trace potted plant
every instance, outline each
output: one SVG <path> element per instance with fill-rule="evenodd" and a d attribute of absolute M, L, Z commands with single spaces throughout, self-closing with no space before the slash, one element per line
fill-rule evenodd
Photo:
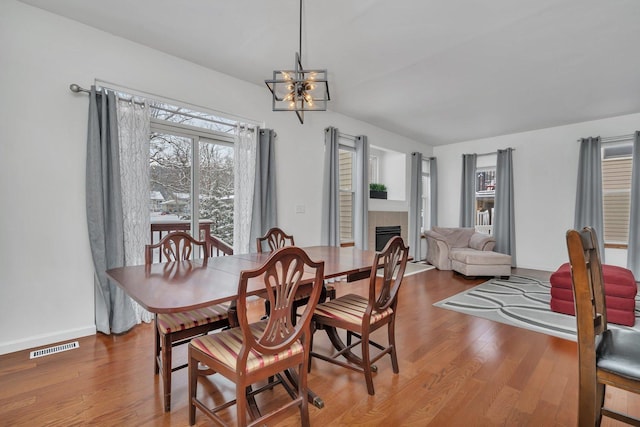
<path fill-rule="evenodd" d="M 385 185 L 384 184 L 376 183 L 371 183 L 369 184 L 370 190 L 370 198 L 381 199 L 387 199 L 387 189 Z"/>

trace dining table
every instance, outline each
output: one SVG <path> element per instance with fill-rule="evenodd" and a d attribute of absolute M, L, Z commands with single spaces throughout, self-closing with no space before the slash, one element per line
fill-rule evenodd
<path fill-rule="evenodd" d="M 239 278 L 242 271 L 260 268 L 268 258 L 270 253 L 249 253 L 216 257 L 112 268 L 106 271 L 107 275 L 135 301 L 148 311 L 156 314 L 180 312 L 236 300 Z M 352 247 L 322 246 L 311 246 L 302 248 L 313 261 L 324 261 L 324 279 L 346 277 L 346 281 L 357 280 L 369 276 L 376 252 Z M 247 295 L 259 295 L 264 292 L 264 282 L 260 283 L 248 283 Z M 322 399 L 310 390 L 309 401 L 320 409 L 324 406 Z M 296 377 L 288 376 L 293 383 Z"/>

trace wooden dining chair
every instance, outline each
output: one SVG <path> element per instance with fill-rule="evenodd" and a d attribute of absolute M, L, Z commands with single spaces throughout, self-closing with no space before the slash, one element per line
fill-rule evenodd
<path fill-rule="evenodd" d="M 321 293 L 325 262 L 313 262 L 301 248 L 287 247 L 274 251 L 263 266 L 257 269 L 243 271 L 239 280 L 237 306 L 239 327 L 193 339 L 189 347 L 189 424 L 194 425 L 196 407 L 221 425 L 226 425 L 220 412 L 234 404 L 236 405 L 236 426 L 261 425 L 269 421 L 286 416 L 289 408 L 299 407 L 302 426 L 309 426 L 309 418 L 307 394 L 307 369 L 310 347 L 310 320 Z M 236 384 L 236 398 L 211 409 L 197 396 L 198 378 L 217 372 Z M 293 399 L 266 414 L 261 414 L 255 402 L 254 395 L 272 388 L 281 382 Z M 273 308 L 268 318 L 251 323 L 247 313 L 248 288 L 263 291 Z M 310 282 L 311 292 L 309 301 L 298 322 L 293 326 L 291 309 L 297 289 L 306 284 Z M 271 377 L 277 377 L 277 382 L 270 381 L 255 390 L 252 386 Z M 207 366 L 207 370 L 199 369 L 199 366 Z M 249 410 L 251 422 L 246 419 Z M 288 369 L 295 369 L 293 374 Z M 286 371 L 288 376 L 281 375 Z"/>
<path fill-rule="evenodd" d="M 640 419 L 615 411 L 605 407 L 605 386 L 611 386 L 635 393 L 640 393 L 640 333 L 624 329 L 608 329 L 602 269 L 598 246 L 597 236 L 592 228 L 586 227 L 582 231 L 568 230 L 566 237 L 571 268 L 576 315 L 579 364 L 579 391 L 578 426 L 600 426 L 602 415 L 636 426 L 640 426 Z"/>
<path fill-rule="evenodd" d="M 185 312 L 171 313 L 160 313 L 155 315 L 155 353 L 154 374 L 162 373 L 164 412 L 170 411 L 171 403 L 171 375 L 174 371 L 187 367 L 186 363 L 176 367 L 172 367 L 172 348 L 178 345 L 187 344 L 191 338 L 205 334 L 213 330 L 229 326 L 228 304 L 219 304 Z M 145 265 L 150 266 L 154 260 L 153 256 L 156 249 L 160 250 L 165 261 L 177 261 L 191 259 L 198 250 L 205 257 L 203 262 L 206 263 L 209 248 L 207 243 L 196 240 L 186 232 L 179 231 L 166 234 L 158 243 L 145 246 Z"/>
<path fill-rule="evenodd" d="M 372 372 L 377 369 L 372 365 L 386 354 L 390 355 L 394 374 L 399 372 L 395 339 L 395 327 L 398 292 L 403 279 L 408 257 L 408 248 L 400 237 L 396 236 L 391 239 L 380 252 L 376 253 L 369 278 L 369 291 L 368 296 L 348 294 L 317 305 L 312 321 L 315 327 L 326 331 L 332 344 L 338 352 L 330 355 L 313 352 L 313 343 L 311 356 L 323 360 L 360 372 L 364 373 L 368 394 L 374 395 Z M 384 346 L 370 339 L 371 332 L 387 325 L 388 344 Z M 346 345 L 338 333 L 338 329 L 345 330 L 347 341 Z M 351 351 L 356 347 L 361 347 L 361 357 Z M 380 266 L 384 272 L 382 278 L 376 277 Z M 371 347 L 377 349 L 377 354 L 372 357 Z M 357 341 L 351 342 L 353 336 L 357 337 Z"/>
<path fill-rule="evenodd" d="M 258 253 L 271 252 L 282 247 L 295 246 L 294 237 L 285 233 L 282 229 L 275 227 L 267 231 L 265 235 L 256 239 Z M 306 305 L 310 294 L 303 289 L 295 298 L 292 308 L 293 312 L 297 314 L 298 308 Z M 323 301 L 327 298 L 334 299 L 336 295 L 335 287 L 325 285 L 320 301 Z M 265 301 L 265 311 L 267 316 L 269 315 L 270 311 L 269 301 Z M 294 325 L 296 321 L 296 315 L 293 318 Z"/>
<path fill-rule="evenodd" d="M 285 233 L 282 229 L 275 227 L 267 231 L 264 236 L 260 237 L 256 239 L 258 253 L 269 252 L 275 251 L 277 249 L 288 246 L 295 246 L 294 237 Z M 264 247 L 266 243 L 267 248 Z"/>

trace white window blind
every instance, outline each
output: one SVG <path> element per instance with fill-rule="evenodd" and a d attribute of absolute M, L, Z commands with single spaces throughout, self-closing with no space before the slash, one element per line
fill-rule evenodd
<path fill-rule="evenodd" d="M 602 162 L 603 196 L 604 232 L 604 239 L 606 244 L 621 245 L 625 246 L 628 242 L 628 235 L 630 208 L 630 194 L 632 163 L 631 157 L 624 157 L 606 158 L 606 155 Z"/>

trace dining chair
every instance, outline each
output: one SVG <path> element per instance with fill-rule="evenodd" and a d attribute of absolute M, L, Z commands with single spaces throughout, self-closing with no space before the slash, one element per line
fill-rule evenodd
<path fill-rule="evenodd" d="M 605 407 L 605 396 L 606 386 L 611 386 L 635 393 L 640 393 L 640 333 L 626 329 L 608 329 L 602 270 L 596 232 L 592 228 L 586 227 L 581 230 L 568 230 L 566 238 L 572 273 L 573 288 L 576 313 L 579 365 L 579 391 L 578 426 L 600 426 L 602 415 L 633 425 L 640 426 L 640 419 L 613 410 Z"/>
<path fill-rule="evenodd" d="M 187 344 L 191 338 L 205 334 L 213 330 L 229 326 L 228 304 L 219 304 L 184 312 L 172 313 L 159 313 L 155 315 L 155 353 L 154 374 L 161 373 L 163 385 L 163 399 L 165 412 L 170 411 L 171 403 L 171 372 L 187 367 L 186 363 L 176 367 L 172 367 L 172 348 L 179 345 Z M 178 261 L 190 259 L 198 252 L 204 257 L 204 264 L 210 251 L 207 242 L 198 241 L 186 232 L 178 231 L 169 233 L 162 238 L 158 243 L 145 246 L 145 264 L 148 268 L 154 262 L 154 252 L 157 248 L 165 261 Z"/>
<path fill-rule="evenodd" d="M 260 237 L 256 239 L 258 253 L 271 252 L 277 249 L 288 246 L 295 246 L 294 236 L 286 234 L 283 230 L 277 227 L 274 227 L 267 231 L 264 236 Z M 269 250 L 265 250 L 265 244 L 266 244 Z"/>
<path fill-rule="evenodd" d="M 311 356 L 349 369 L 364 373 L 368 394 L 374 395 L 372 372 L 378 369 L 373 364 L 385 355 L 390 355 L 394 374 L 399 372 L 395 339 L 395 327 L 398 292 L 403 279 L 408 257 L 408 249 L 401 237 L 396 236 L 389 240 L 383 249 L 375 255 L 369 278 L 369 291 L 367 296 L 348 294 L 318 305 L 314 313 L 312 323 L 316 329 L 325 329 L 331 342 L 337 351 L 330 355 L 313 352 L 313 336 Z M 386 325 L 387 327 L 388 344 L 385 346 L 370 339 L 372 332 Z M 346 331 L 346 345 L 339 335 L 338 329 Z M 356 355 L 351 350 L 360 346 L 361 356 Z M 376 278 L 380 267 L 383 272 L 383 278 Z M 377 349 L 377 354 L 372 357 L 371 347 Z M 354 335 L 358 340 L 351 342 Z"/>
<path fill-rule="evenodd" d="M 196 407 L 219 424 L 226 425 L 221 411 L 235 404 L 236 408 L 236 426 L 261 425 L 269 421 L 286 416 L 290 408 L 299 407 L 302 426 L 309 426 L 309 416 L 307 394 L 307 369 L 310 347 L 310 320 L 321 293 L 325 262 L 313 262 L 300 247 L 286 247 L 274 251 L 260 268 L 243 271 L 239 279 L 237 306 L 239 328 L 234 328 L 193 339 L 189 346 L 189 424 L 195 424 Z M 236 387 L 235 398 L 212 409 L 197 395 L 199 378 L 216 372 L 234 382 Z M 267 414 L 261 414 L 254 398 L 256 394 L 272 388 L 281 383 L 293 398 Z M 270 317 L 254 322 L 250 322 L 247 305 L 251 303 L 248 287 L 263 292 L 273 308 Z M 310 281 L 311 291 L 309 301 L 297 323 L 293 326 L 291 309 L 297 289 L 308 284 Z M 251 388 L 255 384 L 273 377 L 278 378 L 256 389 Z M 203 384 L 204 391 L 212 388 Z M 247 420 L 248 411 L 252 422 Z M 214 396 L 214 400 L 218 401 L 219 396 Z"/>
<path fill-rule="evenodd" d="M 285 233 L 282 229 L 275 227 L 267 231 L 265 235 L 256 239 L 258 253 L 271 252 L 282 247 L 295 246 L 294 237 Z M 303 289 L 295 298 L 292 308 L 293 312 L 297 313 L 299 307 L 306 305 L 310 294 Z M 336 291 L 334 286 L 329 285 L 325 285 L 320 301 L 324 301 L 327 297 L 333 300 L 336 296 Z M 269 300 L 265 301 L 265 310 L 267 317 L 270 312 Z M 294 325 L 296 321 L 296 316 L 293 316 Z"/>

